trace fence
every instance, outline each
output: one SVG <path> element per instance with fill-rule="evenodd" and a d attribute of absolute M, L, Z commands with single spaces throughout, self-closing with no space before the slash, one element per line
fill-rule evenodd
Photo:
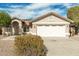
<path fill-rule="evenodd" d="M 2 32 L 4 32 L 1 34 L 9 36 L 12 35 L 12 28 L 10 27 L 4 27 Z"/>

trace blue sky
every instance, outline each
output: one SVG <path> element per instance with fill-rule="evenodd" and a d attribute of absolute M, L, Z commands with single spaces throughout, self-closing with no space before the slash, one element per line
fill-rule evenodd
<path fill-rule="evenodd" d="M 79 5 L 78 3 L 64 3 L 66 4 L 62 3 L 41 3 L 43 4 L 39 3 L 0 3 L 0 10 L 5 11 L 9 13 L 11 17 L 15 17 L 23 19 L 29 19 L 34 18 L 48 12 L 52 11 L 57 13 L 62 16 L 66 17 L 67 16 L 67 12 L 68 8 Z"/>

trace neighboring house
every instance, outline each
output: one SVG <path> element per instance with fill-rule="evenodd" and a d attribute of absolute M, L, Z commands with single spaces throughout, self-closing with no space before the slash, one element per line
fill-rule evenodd
<path fill-rule="evenodd" d="M 73 23 L 75 23 L 73 21 L 64 17 L 60 16 L 57 14 L 53 12 L 49 12 L 45 14 L 35 18 L 36 19 L 32 19 L 33 21 L 26 19 L 24 19 L 12 18 L 11 27 L 11 34 L 14 35 L 23 34 L 30 33 L 36 35 L 38 35 L 44 37 L 69 37 L 71 33 L 72 29 L 75 30 L 74 27 Z M 0 34 L 3 34 L 1 33 L 2 32 L 4 31 L 0 30 Z"/>
<path fill-rule="evenodd" d="M 40 16 L 35 19 L 34 20 L 32 23 L 32 27 L 30 31 L 32 34 L 38 35 L 44 37 L 68 37 L 70 35 L 70 31 L 69 33 L 71 23 L 73 23 L 73 21 L 71 20 L 58 15 L 59 14 L 57 14 L 53 12 L 50 12 L 46 14 Z"/>

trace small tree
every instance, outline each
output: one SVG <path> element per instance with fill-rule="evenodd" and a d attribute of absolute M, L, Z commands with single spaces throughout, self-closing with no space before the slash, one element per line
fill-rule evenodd
<path fill-rule="evenodd" d="M 11 18 L 8 13 L 7 13 L 3 11 L 1 11 L 0 14 L 0 26 L 9 26 L 11 22 Z"/>
<path fill-rule="evenodd" d="M 79 22 L 79 6 L 74 6 L 76 7 L 72 7 L 68 9 L 67 17 L 72 20 L 73 20 L 76 26 L 76 31 L 78 34 Z"/>

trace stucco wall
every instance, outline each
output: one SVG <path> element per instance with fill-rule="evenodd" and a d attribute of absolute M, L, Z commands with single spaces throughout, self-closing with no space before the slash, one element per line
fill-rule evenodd
<path fill-rule="evenodd" d="M 66 21 L 59 18 L 52 15 L 50 16 L 49 16 L 40 20 L 36 22 L 33 22 L 33 24 L 68 24 L 70 23 Z"/>
<path fill-rule="evenodd" d="M 44 18 L 36 22 L 33 22 L 32 28 L 30 30 L 31 33 L 36 34 L 37 32 L 37 26 L 40 25 L 62 25 L 66 26 L 66 31 L 65 29 L 67 36 L 71 35 L 69 33 L 69 25 L 70 23 L 66 21 L 61 19 L 54 16 L 50 16 L 45 18 Z"/>
<path fill-rule="evenodd" d="M 34 25 L 33 23 L 32 28 L 30 28 L 30 33 L 35 34 L 36 34 L 37 28 L 36 29 L 37 25 L 35 23 Z"/>

